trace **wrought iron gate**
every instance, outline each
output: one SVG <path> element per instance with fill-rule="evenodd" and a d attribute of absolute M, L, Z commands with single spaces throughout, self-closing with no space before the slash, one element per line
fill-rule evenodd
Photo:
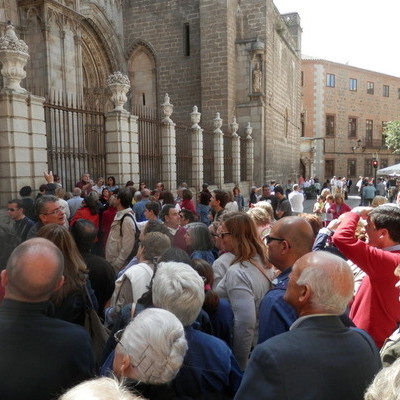
<path fill-rule="evenodd" d="M 47 139 L 47 146 L 49 170 L 60 176 L 63 186 L 68 190 L 72 189 L 83 173 L 88 172 L 94 179 L 105 174 L 105 127 L 104 102 L 99 100 L 102 96 L 98 92 L 95 97 L 86 94 L 85 99 L 70 95 L 58 93 L 53 93 L 47 97 L 44 104 Z"/>

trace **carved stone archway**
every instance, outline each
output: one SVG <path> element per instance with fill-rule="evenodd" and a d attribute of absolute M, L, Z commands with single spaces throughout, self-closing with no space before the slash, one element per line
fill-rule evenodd
<path fill-rule="evenodd" d="M 93 30 L 89 24 L 83 24 L 82 29 L 81 43 L 82 55 L 82 76 L 84 100 L 86 104 L 92 104 L 98 109 L 102 109 L 105 111 L 109 111 L 113 108 L 106 83 L 108 75 L 113 72 L 113 64 L 107 51 L 97 33 Z"/>

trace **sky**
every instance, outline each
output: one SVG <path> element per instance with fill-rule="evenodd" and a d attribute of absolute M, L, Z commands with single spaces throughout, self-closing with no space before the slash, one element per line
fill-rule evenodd
<path fill-rule="evenodd" d="M 303 30 L 302 37 L 302 54 L 314 57 L 390 75 L 400 77 L 400 31 L 399 26 L 400 0 L 380 0 L 376 2 L 361 0 L 337 0 L 330 2 L 323 0 L 273 0 L 277 8 L 281 14 L 293 12 L 297 12 L 300 16 L 301 26 Z"/>

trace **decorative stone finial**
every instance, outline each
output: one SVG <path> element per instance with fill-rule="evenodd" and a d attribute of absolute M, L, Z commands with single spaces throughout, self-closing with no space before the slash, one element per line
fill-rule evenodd
<path fill-rule="evenodd" d="M 201 113 L 198 112 L 198 108 L 195 104 L 195 106 L 193 106 L 193 111 L 190 115 L 191 117 L 191 121 L 193 125 L 192 124 L 192 129 L 198 129 L 201 127 L 197 124 L 199 124 L 201 117 Z"/>
<path fill-rule="evenodd" d="M 117 71 L 109 75 L 107 79 L 107 83 L 112 93 L 112 97 L 111 99 L 113 102 L 115 107 L 113 111 L 124 111 L 123 106 L 127 101 L 127 97 L 126 95 L 130 88 L 130 83 L 129 79 L 127 75 L 120 72 L 121 71 Z"/>
<path fill-rule="evenodd" d="M 245 130 L 247 137 L 246 135 L 246 139 L 252 139 L 252 136 L 251 136 L 253 128 L 252 129 L 251 125 L 249 121 L 246 126 Z"/>
<path fill-rule="evenodd" d="M 167 123 L 171 123 L 172 121 L 170 117 L 172 115 L 174 106 L 170 103 L 170 98 L 168 94 L 169 93 L 166 93 L 164 99 L 164 103 L 160 106 L 162 107 L 162 111 L 165 117 L 162 121 L 162 122 Z"/>
<path fill-rule="evenodd" d="M 107 83 L 108 85 L 117 84 L 124 84 L 129 86 L 130 88 L 130 81 L 127 75 L 120 72 L 121 71 L 117 71 L 112 74 L 109 75 L 107 79 Z"/>
<path fill-rule="evenodd" d="M 217 111 L 216 116 L 213 121 L 214 121 L 214 129 L 215 127 L 214 133 L 222 133 L 221 129 L 223 121 L 220 117 L 220 113 L 218 112 Z"/>
<path fill-rule="evenodd" d="M 233 136 L 238 136 L 237 132 L 239 127 L 239 125 L 236 120 L 236 118 L 234 115 L 232 123 L 230 124 L 232 135 Z"/>
<path fill-rule="evenodd" d="M 27 91 L 20 86 L 20 82 L 26 77 L 26 72 L 24 69 L 29 58 L 28 47 L 23 40 L 19 40 L 15 33 L 13 25 L 9 23 L 6 28 L 4 36 L 0 37 L 0 61 L 2 64 L 1 72 L 4 79 L 4 86 L 3 90 L 12 90 L 21 93 L 26 93 Z"/>
<path fill-rule="evenodd" d="M 13 51 L 25 54 L 29 56 L 28 47 L 24 41 L 19 39 L 18 38 L 15 32 L 14 26 L 9 22 L 6 28 L 6 32 L 5 32 L 4 36 L 0 37 L 0 50 L 4 50 Z"/>

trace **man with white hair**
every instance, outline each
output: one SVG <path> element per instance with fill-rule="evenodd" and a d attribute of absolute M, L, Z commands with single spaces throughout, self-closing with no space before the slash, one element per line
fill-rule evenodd
<path fill-rule="evenodd" d="M 228 346 L 221 340 L 194 328 L 193 325 L 201 310 L 205 298 L 204 282 L 198 273 L 187 264 L 174 262 L 159 263 L 158 268 L 153 280 L 152 295 L 154 305 L 167 310 L 175 314 L 184 326 L 188 347 L 183 366 L 171 384 L 174 390 L 178 396 L 187 396 L 191 398 L 211 398 L 216 394 L 230 398 L 234 395 L 240 383 L 242 374 L 237 363 Z"/>
<path fill-rule="evenodd" d="M 62 391 L 94 375 L 94 362 L 90 336 L 83 327 L 48 316 L 50 296 L 62 287 L 64 280 L 63 273 L 64 263 L 61 251 L 47 239 L 37 238 L 24 242 L 15 249 L 9 258 L 6 269 L 1 272 L 1 283 L 5 289 L 5 298 L 0 309 L 0 373 L 2 377 L 0 384 L 1 398 L 18 400 L 35 399 L 47 400 L 54 399 Z"/>
<path fill-rule="evenodd" d="M 366 388 L 380 368 L 381 364 L 376 346 L 367 333 L 355 328 L 346 328 L 340 320 L 339 315 L 343 313 L 353 294 L 354 280 L 351 269 L 343 259 L 323 251 L 305 254 L 294 264 L 284 299 L 295 308 L 299 316 L 288 332 L 278 335 L 257 346 L 253 352 L 235 400 L 250 399 L 287 399 L 362 400 Z"/>

